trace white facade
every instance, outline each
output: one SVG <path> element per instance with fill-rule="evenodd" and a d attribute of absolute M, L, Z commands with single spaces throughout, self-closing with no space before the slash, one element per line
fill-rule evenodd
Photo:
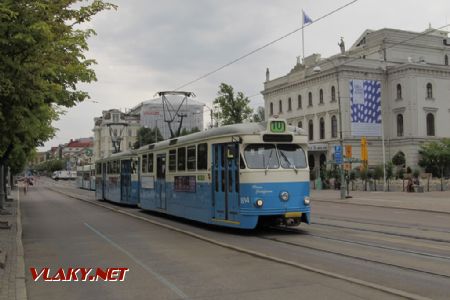
<path fill-rule="evenodd" d="M 352 136 L 350 131 L 351 123 L 349 81 L 356 79 L 381 81 L 382 90 L 381 94 L 383 126 L 387 161 L 399 151 L 405 152 L 407 166 L 417 166 L 419 145 L 425 142 L 450 136 L 450 40 L 447 36 L 447 32 L 436 31 L 423 35 L 413 32 L 391 29 L 383 29 L 376 31 L 366 30 L 349 50 L 326 59 L 320 59 L 320 55 L 312 55 L 304 60 L 303 64 L 299 63 L 285 76 L 271 80 L 267 73 L 263 93 L 267 118 L 271 113 L 287 119 L 292 125 L 301 125 L 307 132 L 312 131 L 310 151 L 315 166 L 332 159 L 333 146 L 339 144 L 339 108 L 342 112 L 342 133 L 344 144 L 353 145 L 353 158 L 360 158 L 360 137 Z M 382 164 L 381 137 L 368 138 L 369 146 L 369 165 Z M 310 92 L 312 97 L 312 105 L 308 104 Z M 321 134 L 321 119 L 324 127 Z M 299 107 L 299 97 L 301 97 L 301 107 Z"/>
<path fill-rule="evenodd" d="M 102 112 L 102 117 L 94 118 L 95 126 L 93 130 L 94 132 L 94 147 L 93 149 L 95 161 L 99 159 L 107 157 L 114 153 L 115 149 L 113 146 L 111 135 L 115 134 L 119 136 L 120 144 L 120 151 L 123 152 L 132 148 L 137 139 L 137 132 L 140 127 L 138 115 L 124 113 L 116 109 L 107 110 Z M 120 123 L 124 124 L 121 126 L 111 127 L 112 124 L 118 124 Z"/>
<path fill-rule="evenodd" d="M 169 104 L 165 103 L 163 107 L 163 102 L 161 98 L 154 99 L 142 102 L 141 104 L 131 110 L 132 113 L 140 115 L 140 123 L 142 127 L 153 128 L 158 127 L 164 139 L 168 139 L 171 135 L 167 120 L 170 120 L 174 117 L 171 127 L 173 132 L 176 133 L 182 117 L 182 128 L 189 130 L 196 128 L 203 131 L 203 118 L 204 104 L 186 97 L 183 103 L 183 97 L 179 96 L 166 96 Z"/>

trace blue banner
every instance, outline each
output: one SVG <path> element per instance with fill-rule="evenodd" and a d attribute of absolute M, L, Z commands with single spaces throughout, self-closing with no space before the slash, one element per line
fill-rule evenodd
<path fill-rule="evenodd" d="M 352 136 L 381 136 L 382 132 L 381 90 L 381 82 L 374 80 L 350 80 L 350 94 L 351 116 L 351 132 Z"/>

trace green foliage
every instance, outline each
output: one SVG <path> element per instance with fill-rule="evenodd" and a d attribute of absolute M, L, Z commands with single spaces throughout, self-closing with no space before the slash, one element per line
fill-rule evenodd
<path fill-rule="evenodd" d="M 215 119 L 219 122 L 220 125 L 227 125 L 241 123 L 246 120 L 249 120 L 253 111 L 249 106 L 250 100 L 241 92 L 239 92 L 235 95 L 233 87 L 222 82 L 219 88 L 218 96 L 213 103 L 217 110 L 214 114 Z"/>
<path fill-rule="evenodd" d="M 418 178 L 420 174 L 420 170 L 419 169 L 415 169 L 413 172 L 413 177 Z"/>
<path fill-rule="evenodd" d="M 390 180 L 394 175 L 393 167 L 393 163 L 392 162 L 388 162 L 388 164 L 387 162 L 385 168 L 386 176 L 386 180 Z"/>
<path fill-rule="evenodd" d="M 404 166 L 406 161 L 405 156 L 405 154 L 401 151 L 400 151 L 396 153 L 392 159 L 392 163 L 396 166 Z"/>
<path fill-rule="evenodd" d="M 255 114 L 253 114 L 252 119 L 251 121 L 256 123 L 261 122 L 265 120 L 265 111 L 264 107 L 259 106 Z"/>
<path fill-rule="evenodd" d="M 53 159 L 55 160 L 48 160 L 42 163 L 35 166 L 32 171 L 34 172 L 43 173 L 49 175 L 53 173 L 55 171 L 57 171 L 65 169 L 66 164 L 66 160 Z"/>
<path fill-rule="evenodd" d="M 426 172 L 433 173 L 434 176 L 444 177 L 445 175 L 450 173 L 450 138 L 445 138 L 440 141 L 435 141 L 431 142 L 421 145 L 421 149 L 418 151 L 421 157 L 419 161 L 419 165 L 424 168 Z"/>
<path fill-rule="evenodd" d="M 378 165 L 378 167 L 377 165 L 373 171 L 373 177 L 375 180 L 379 180 L 379 179 L 383 178 L 384 173 L 383 166 L 384 165 Z"/>
<path fill-rule="evenodd" d="M 163 136 L 162 136 L 160 131 L 157 127 L 153 129 L 151 128 L 142 127 L 138 130 L 137 135 L 137 139 L 133 146 L 135 150 L 145 145 L 151 144 L 156 142 L 157 141 L 159 141 L 158 142 L 163 140 Z M 157 139 L 158 140 L 155 140 L 155 136 Z M 156 132 L 156 136 L 155 135 L 155 130 Z"/>
<path fill-rule="evenodd" d="M 186 129 L 188 128 L 183 128 L 180 133 L 180 136 L 183 136 L 198 132 L 200 132 L 200 129 L 197 127 L 195 127 L 190 130 Z"/>
<path fill-rule="evenodd" d="M 402 179 L 404 179 L 404 173 L 405 173 L 403 168 L 400 168 L 399 170 L 398 168 L 397 175 L 396 174 L 397 178 Z"/>
<path fill-rule="evenodd" d="M 85 57 L 85 53 L 88 49 L 87 39 L 95 33 L 92 29 L 80 29 L 79 25 L 89 21 L 95 15 L 102 10 L 115 8 L 114 5 L 98 0 L 84 6 L 77 4 L 82 0 L 53 1 L 38 0 L 18 0 L 14 1 L 2 1 L 0 5 L 0 122 L 0 163 L 4 164 L 13 159 L 9 164 L 17 170 L 24 157 L 28 157 L 35 147 L 40 146 L 55 134 L 55 130 L 52 126 L 52 121 L 57 120 L 62 107 L 71 107 L 89 97 L 85 91 L 79 90 L 77 84 L 82 82 L 88 83 L 97 79 L 91 66 L 96 62 Z"/>

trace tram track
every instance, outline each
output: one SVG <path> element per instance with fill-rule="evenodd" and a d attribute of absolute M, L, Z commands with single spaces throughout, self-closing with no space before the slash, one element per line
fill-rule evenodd
<path fill-rule="evenodd" d="M 92 205 L 99 206 L 112 211 L 132 217 L 163 228 L 187 235 L 200 240 L 225 248 L 249 255 L 255 257 L 289 266 L 323 275 L 329 277 L 341 280 L 383 292 L 388 294 L 397 296 L 408 299 L 415 299 L 419 300 L 428 299 L 428 298 L 405 291 L 352 277 L 306 265 L 301 263 L 280 258 L 260 252 L 244 248 L 218 240 L 214 239 L 186 230 L 155 220 L 150 219 L 147 217 L 137 215 L 136 212 L 130 212 L 115 206 L 97 201 L 83 198 L 79 195 L 60 191 L 52 187 L 48 187 L 52 191 L 74 199 L 83 201 Z"/>
<path fill-rule="evenodd" d="M 450 239 L 434 238 L 408 234 L 392 232 L 382 230 L 378 230 L 363 228 L 362 228 L 340 225 L 325 223 L 317 222 L 313 222 L 312 225 L 316 225 L 320 226 L 345 229 L 356 231 L 377 233 L 385 235 L 400 237 L 413 239 L 440 243 L 445 243 L 450 244 Z M 408 229 L 411 227 L 401 227 L 400 228 Z M 384 226 L 386 225 L 377 224 L 373 224 L 371 225 L 377 225 Z M 430 230 L 423 230 L 424 232 L 428 232 Z M 364 223 L 369 225 L 371 224 L 369 223 Z"/>
<path fill-rule="evenodd" d="M 392 206 L 379 205 L 377 204 L 364 203 L 344 202 L 346 201 L 338 202 L 334 200 L 327 200 L 315 199 L 312 201 L 317 202 L 330 203 L 342 205 L 350 205 L 357 206 L 370 207 L 374 207 L 384 209 L 401 210 L 408 211 L 421 212 L 438 214 L 443 215 L 450 215 L 450 212 L 446 211 L 442 211 L 434 210 L 419 208 L 404 207 Z"/>
<path fill-rule="evenodd" d="M 429 275 L 438 276 L 446 279 L 450 279 L 450 275 L 433 272 L 391 263 L 387 263 L 382 261 L 364 257 L 347 254 L 340 252 L 322 248 L 301 243 L 281 240 L 280 238 L 275 237 L 259 236 L 259 238 L 291 246 L 313 250 L 336 255 L 347 258 L 360 260 L 386 266 L 393 267 L 403 270 L 412 271 Z M 417 251 L 411 251 L 399 248 L 379 245 L 345 239 L 333 238 L 327 236 L 314 234 L 306 233 L 307 236 L 311 236 L 315 238 L 324 239 L 343 243 L 375 248 L 393 251 L 406 254 L 437 259 L 441 259 L 450 261 L 450 256 L 437 255 L 435 254 Z M 277 230 L 294 233 L 296 229 L 288 229 L 280 227 Z"/>

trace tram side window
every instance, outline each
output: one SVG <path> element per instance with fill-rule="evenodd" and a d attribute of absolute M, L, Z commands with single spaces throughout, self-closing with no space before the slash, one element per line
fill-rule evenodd
<path fill-rule="evenodd" d="M 152 153 L 148 155 L 148 166 L 147 170 L 149 173 L 153 173 L 153 166 L 154 154 Z"/>
<path fill-rule="evenodd" d="M 147 154 L 146 154 L 142 156 L 142 167 L 141 169 L 142 173 L 147 173 L 147 162 L 148 158 Z"/>
<path fill-rule="evenodd" d="M 187 149 L 187 169 L 190 171 L 195 171 L 196 169 L 196 147 L 194 146 L 189 146 Z"/>
<path fill-rule="evenodd" d="M 176 171 L 176 150 L 169 150 L 169 171 Z"/>
<path fill-rule="evenodd" d="M 186 148 L 184 147 L 180 147 L 179 149 L 178 147 L 178 151 L 177 155 L 178 161 L 177 165 L 178 171 L 185 171 L 186 169 Z"/>
<path fill-rule="evenodd" d="M 102 173 L 101 167 L 101 163 L 97 163 L 96 166 L 96 174 L 101 175 Z"/>
<path fill-rule="evenodd" d="M 207 150 L 208 148 L 207 143 L 197 144 L 197 170 L 206 170 L 207 168 L 207 159 L 208 155 Z"/>

